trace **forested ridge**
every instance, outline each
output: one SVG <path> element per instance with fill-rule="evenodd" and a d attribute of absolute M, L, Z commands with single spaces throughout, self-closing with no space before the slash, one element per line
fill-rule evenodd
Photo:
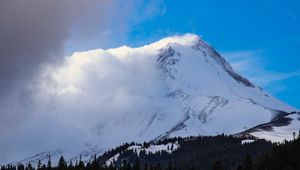
<path fill-rule="evenodd" d="M 110 150 L 98 157 L 94 156 L 89 162 L 84 162 L 80 160 L 75 162 L 67 162 L 62 155 L 57 165 L 53 165 L 50 156 L 48 162 L 43 165 L 40 160 L 36 165 L 29 164 L 27 165 L 9 165 L 1 166 L 1 170 L 113 170 L 117 169 L 124 170 L 200 170 L 284 170 L 300 170 L 300 138 L 295 136 L 294 140 L 281 143 L 273 143 L 263 140 L 254 140 L 254 142 L 242 144 L 242 139 L 231 136 L 220 135 L 216 136 L 202 136 L 182 138 L 180 137 L 162 140 L 155 143 L 157 145 L 162 145 L 170 143 L 176 143 L 181 147 L 174 149 L 173 146 L 165 150 L 158 151 L 153 153 L 142 150 L 139 152 L 133 149 L 127 149 L 131 146 L 140 145 L 142 149 L 154 144 L 145 142 L 142 144 L 130 143 L 126 143 L 116 148 Z M 107 164 L 107 160 L 116 155 L 119 154 L 117 160 Z"/>

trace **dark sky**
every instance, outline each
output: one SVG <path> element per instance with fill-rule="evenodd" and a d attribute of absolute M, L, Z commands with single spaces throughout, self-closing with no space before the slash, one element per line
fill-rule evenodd
<path fill-rule="evenodd" d="M 37 83 L 32 83 L 45 66 L 51 64 L 57 65 L 62 63 L 65 55 L 77 51 L 90 49 L 94 47 L 96 48 L 112 46 L 122 42 L 128 31 L 129 27 L 139 22 L 156 13 L 156 7 L 160 0 L 147 1 L 131 0 L 126 1 L 120 0 L 0 0 L 0 7 L 0 95 L 0 132 L 4 132 L 8 130 L 28 118 L 31 113 L 32 107 L 32 96 L 35 92 Z M 136 13 L 143 11 L 143 14 Z"/>
<path fill-rule="evenodd" d="M 64 131 L 57 136 L 56 129 L 64 129 L 57 127 L 66 123 L 57 123 L 65 120 L 59 120 L 54 113 L 57 105 L 49 99 L 46 106 L 41 106 L 35 103 L 37 98 L 41 97 L 41 86 L 53 86 L 46 83 L 42 85 L 38 83 L 49 81 L 37 80 L 39 78 L 46 79 L 49 77 L 43 77 L 41 70 L 46 70 L 50 66 L 55 68 L 65 61 L 65 55 L 78 51 L 94 48 L 109 47 L 114 46 L 119 43 L 123 43 L 130 26 L 134 25 L 156 13 L 156 6 L 161 0 L 144 1 L 136 0 L 129 0 L 125 1 L 121 0 L 0 0 L 0 95 L 0 133 L 3 137 L 0 141 L 1 151 L 0 156 L 0 160 L 13 159 L 17 159 L 23 156 L 32 154 L 38 150 L 43 150 L 48 145 L 55 145 L 55 142 L 48 142 L 48 139 L 66 139 Z M 43 143 L 32 142 L 32 138 L 41 140 L 41 134 L 47 134 L 43 139 Z M 73 129 L 69 129 L 69 134 L 74 134 Z M 45 107 L 40 113 L 40 107 Z M 144 14 L 137 14 L 142 11 Z M 63 141 L 67 143 L 71 141 Z M 59 113 L 63 115 L 66 113 Z"/>
<path fill-rule="evenodd" d="M 85 1 L 77 0 L 0 0 L 0 7 L 0 92 L 1 96 L 0 101 L 0 127 L 1 131 L 7 128 L 25 117 L 26 113 L 26 105 L 30 105 L 30 95 L 32 91 L 28 89 L 27 85 L 39 71 L 38 70 L 42 67 L 44 63 L 58 63 L 63 60 L 64 45 L 71 37 L 73 30 L 82 37 L 94 36 L 98 31 L 102 31 L 107 19 L 105 9 L 110 9 L 113 11 L 112 5 L 116 3 L 115 1 L 103 0 L 94 0 Z M 17 102 L 19 106 L 15 106 Z M 16 107 L 20 107 L 18 110 Z"/>

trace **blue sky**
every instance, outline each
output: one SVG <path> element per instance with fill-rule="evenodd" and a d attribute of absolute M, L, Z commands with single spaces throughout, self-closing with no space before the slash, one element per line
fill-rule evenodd
<path fill-rule="evenodd" d="M 107 48 L 116 47 L 121 45 L 138 46 L 150 43 L 166 36 L 177 34 L 183 34 L 188 32 L 198 34 L 207 42 L 217 49 L 234 67 L 237 71 L 265 89 L 268 92 L 291 105 L 300 108 L 300 99 L 299 101 L 300 88 L 299 84 L 300 80 L 300 0 L 228 0 L 224 1 L 208 0 L 187 0 L 183 1 L 165 0 L 152 0 L 134 1 L 129 2 L 139 3 L 128 8 L 122 8 L 117 17 L 122 19 L 113 19 L 110 27 L 102 30 L 100 38 L 89 39 L 87 44 L 75 42 L 69 46 L 69 51 L 80 50 L 85 50 L 93 48 Z M 124 20 L 124 25 L 116 24 L 119 20 Z"/>
<path fill-rule="evenodd" d="M 212 0 L 187 0 L 183 1 L 165 0 L 160 5 L 160 12 L 153 17 L 135 25 L 131 29 L 129 33 L 128 43 L 133 46 L 138 46 L 156 40 L 165 36 L 190 32 L 195 33 L 199 35 L 213 46 L 231 62 L 237 71 L 248 77 L 253 81 L 261 86 L 268 92 L 288 103 L 299 108 L 300 108 L 300 97 L 299 99 L 300 90 L 300 1 L 294 0 L 245 0 L 247 1 L 235 0 L 220 1 Z"/>

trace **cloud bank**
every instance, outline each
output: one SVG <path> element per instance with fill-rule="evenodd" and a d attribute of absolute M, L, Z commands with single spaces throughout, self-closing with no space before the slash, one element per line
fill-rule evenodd
<path fill-rule="evenodd" d="M 182 44 L 187 44 L 192 43 L 196 36 L 188 34 L 185 38 L 171 37 L 141 48 L 132 48 L 124 46 L 119 48 L 106 50 L 100 49 L 83 52 L 77 52 L 68 57 L 64 57 L 60 65 L 47 64 L 43 64 L 43 68 L 28 85 L 28 89 L 33 92 L 28 97 L 31 104 L 21 108 L 30 111 L 30 113 L 22 124 L 12 129 L 7 134 L 3 135 L 3 140 L 0 141 L 1 156 L 9 160 L 18 160 L 30 155 L 47 150 L 51 151 L 62 148 L 81 148 L 84 143 L 88 141 L 92 146 L 96 146 L 105 135 L 109 135 L 109 140 L 115 137 L 117 139 L 105 144 L 111 146 L 120 144 L 120 132 L 115 126 L 121 127 L 124 125 L 128 131 L 122 139 L 131 139 L 132 136 L 136 136 L 135 132 L 140 132 L 140 123 L 144 123 L 156 114 L 158 108 L 153 98 L 165 98 L 165 85 L 161 80 L 161 71 L 156 57 L 161 51 L 159 50 L 170 42 L 177 41 Z M 132 124 L 132 117 L 135 117 L 136 124 Z M 106 131 L 110 132 L 110 134 L 101 135 Z"/>
<path fill-rule="evenodd" d="M 30 107 L 32 94 L 36 89 L 29 89 L 28 85 L 40 71 L 44 64 L 61 64 L 65 52 L 89 48 L 96 46 L 98 47 L 112 44 L 114 40 L 124 40 L 130 27 L 138 22 L 147 18 L 161 10 L 161 1 L 156 0 L 152 2 L 131 0 L 130 1 L 110 0 L 53 0 L 49 1 L 43 0 L 4 0 L 0 2 L 0 92 L 1 96 L 0 101 L 0 132 L 3 133 L 20 123 L 30 115 L 31 110 L 26 108 Z M 141 15 L 136 14 L 142 11 L 150 11 Z"/>
<path fill-rule="evenodd" d="M 113 0 L 1 0 L 0 5 L 0 94 L 0 131 L 2 135 L 0 143 L 1 147 L 0 159 L 4 159 L 22 152 L 26 156 L 28 151 L 41 150 L 42 145 L 49 143 L 49 139 L 53 138 L 60 140 L 73 137 L 81 131 L 75 129 L 87 125 L 76 122 L 66 122 L 71 117 L 77 116 L 81 119 L 87 120 L 85 116 L 76 114 L 84 111 L 94 113 L 95 106 L 87 102 L 91 100 L 98 100 L 95 95 L 100 93 L 90 91 L 91 98 L 85 100 L 81 103 L 77 103 L 76 98 L 68 97 L 70 91 L 76 91 L 75 86 L 69 85 L 65 87 L 55 87 L 65 85 L 57 83 L 47 70 L 54 72 L 56 68 L 70 77 L 63 78 L 76 84 L 78 79 L 71 79 L 71 77 L 81 78 L 76 73 L 68 74 L 68 70 L 60 70 L 59 68 L 69 62 L 76 61 L 66 61 L 64 56 L 77 50 L 85 50 L 89 48 L 111 46 L 125 41 L 126 37 L 132 26 L 161 13 L 163 6 L 161 0 L 148 1 L 128 0 L 130 1 Z M 107 54 L 100 63 L 112 62 L 117 68 L 106 67 L 107 71 L 117 70 L 111 74 L 117 77 L 118 70 L 120 72 L 125 65 Z M 69 102 L 76 105 L 83 105 L 84 110 L 77 109 L 73 110 L 71 115 L 61 102 Z M 90 77 L 85 83 L 97 83 L 100 79 Z M 62 133 L 58 133 L 54 130 L 45 127 L 60 127 Z M 62 125 L 66 127 L 71 126 L 75 128 L 72 132 L 63 131 L 71 128 L 63 128 Z M 56 141 L 49 145 L 58 145 L 67 141 Z M 63 101 L 57 101 L 60 94 L 67 98 Z M 82 84 L 86 88 L 96 89 L 96 84 L 94 87 Z M 65 109 L 66 115 L 56 114 Z M 92 68 L 85 66 L 86 71 Z M 62 89 L 55 92 L 54 89 Z M 123 99 L 121 95 L 118 100 Z M 109 81 L 106 76 L 105 81 Z"/>
<path fill-rule="evenodd" d="M 94 5 L 104 8 L 111 6 L 111 1 L 89 1 L 91 3 L 85 3 L 88 1 L 55 0 L 51 1 L 29 0 L 4 0 L 0 2 L 0 20 L 1 24 L 0 31 L 0 89 L 1 96 L 0 101 L 0 118 L 1 122 L 0 126 L 1 132 L 6 131 L 10 126 L 22 119 L 26 118 L 27 114 L 27 110 L 22 106 L 30 105 L 30 100 L 28 97 L 32 92 L 27 90 L 27 85 L 39 70 L 42 63 L 49 63 L 60 62 L 63 51 L 65 41 L 70 37 L 71 31 L 78 22 L 85 20 L 85 17 L 99 18 L 98 24 L 104 23 L 105 11 L 95 14 L 91 12 L 97 9 L 88 10 Z M 89 22 L 85 25 L 89 26 Z"/>
<path fill-rule="evenodd" d="M 129 89 L 129 84 L 135 82 L 134 77 L 131 81 L 127 79 L 130 75 L 152 77 L 144 73 L 135 73 L 134 70 L 122 72 L 127 68 L 139 69 L 129 61 L 123 61 L 108 53 L 103 58 L 96 61 L 99 65 L 91 63 L 96 59 L 87 58 L 83 60 L 88 63 L 79 63 L 75 58 L 84 58 L 79 52 L 68 60 L 64 56 L 68 53 L 97 46 L 112 46 L 117 39 L 119 43 L 124 41 L 132 26 L 155 15 L 162 15 L 163 5 L 160 0 L 148 1 L 131 0 L 127 1 L 115 0 L 53 0 L 49 1 L 39 0 L 2 0 L 0 4 L 0 94 L 0 132 L 2 136 L 0 142 L 1 149 L 0 160 L 4 161 L 17 155 L 21 158 L 21 153 L 27 156 L 37 151 L 53 148 L 71 141 L 65 141 L 65 139 L 79 139 L 74 144 L 82 142 L 77 136 L 86 132 L 81 129 L 87 129 L 96 113 L 105 113 L 105 107 L 99 110 L 96 103 L 103 102 L 109 103 L 113 102 L 121 106 L 115 107 L 126 109 L 128 102 L 137 103 L 145 102 L 138 94 L 134 97 L 125 100 L 126 92 L 137 89 Z M 92 68 L 105 69 L 107 74 L 97 75 Z M 107 91 L 96 91 L 100 81 L 108 82 L 100 84 Z M 105 98 L 107 93 L 119 94 L 114 98 Z M 119 91 L 114 91 L 118 87 L 108 86 L 112 82 L 118 84 Z M 87 91 L 77 89 L 77 86 L 93 90 Z M 73 64 L 78 64 L 78 69 L 76 70 Z M 62 133 L 56 133 L 58 128 Z M 79 68 L 85 70 L 80 73 Z M 107 75 L 113 75 L 113 79 Z"/>

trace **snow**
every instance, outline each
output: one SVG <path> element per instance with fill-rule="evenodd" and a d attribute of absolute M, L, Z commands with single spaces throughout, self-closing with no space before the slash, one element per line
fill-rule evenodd
<path fill-rule="evenodd" d="M 141 151 L 145 151 L 146 153 L 146 154 L 159 152 L 160 151 L 165 151 L 169 153 L 171 153 L 179 148 L 179 146 L 178 142 L 174 143 L 169 143 L 165 145 L 161 144 L 162 145 L 150 145 L 149 147 L 145 148 L 143 146 L 137 145 L 131 146 L 127 149 L 130 150 L 137 151 L 135 152 L 139 155 Z M 174 149 L 171 149 L 172 148 Z"/>
<path fill-rule="evenodd" d="M 120 155 L 119 153 L 117 154 L 106 161 L 106 165 L 108 166 L 112 164 L 116 161 L 117 161 Z"/>
<path fill-rule="evenodd" d="M 252 143 L 256 141 L 254 140 L 242 140 L 241 143 L 242 145 Z"/>
<path fill-rule="evenodd" d="M 178 143 L 179 142 L 175 142 L 175 143 L 162 144 L 160 145 L 152 144 L 148 147 L 146 148 L 141 145 L 134 145 L 127 148 L 126 150 L 132 150 L 139 155 L 141 151 L 145 151 L 146 154 L 153 153 L 153 154 L 157 152 L 164 151 L 171 153 L 176 150 L 180 147 Z M 106 165 L 109 166 L 109 165 L 114 163 L 119 158 L 120 154 L 121 153 L 117 153 L 117 154 L 110 158 L 106 161 Z"/>
<path fill-rule="evenodd" d="M 232 71 L 229 64 L 220 62 L 221 60 L 214 50 L 199 37 L 193 34 L 187 34 L 182 36 L 167 37 L 159 41 L 142 47 L 134 48 L 125 46 L 106 50 L 100 49 L 83 52 L 77 52 L 66 58 L 63 64 L 56 66 L 45 66 L 32 86 L 37 93 L 32 100 L 36 105 L 33 113 L 34 117 L 33 122 L 24 123 L 21 132 L 24 136 L 29 136 L 47 141 L 36 143 L 35 147 L 29 147 L 25 137 L 14 146 L 17 151 L 24 148 L 28 150 L 14 154 L 7 150 L 9 157 L 4 159 L 13 161 L 22 156 L 27 157 L 29 152 L 33 154 L 49 150 L 61 150 L 68 160 L 76 160 L 81 154 L 87 160 L 95 154 L 100 154 L 104 151 L 117 146 L 123 143 L 132 141 L 140 143 L 156 139 L 179 136 L 214 135 L 223 133 L 228 134 L 234 134 L 263 123 L 269 122 L 276 114 L 274 110 L 289 112 L 297 110 L 268 95 L 256 86 L 252 87 L 247 86 L 233 77 L 227 72 Z M 276 136 L 271 132 L 257 132 L 252 135 L 279 141 L 284 138 L 291 139 L 290 133 L 298 128 L 298 123 L 293 122 L 292 126 L 275 128 Z M 165 149 L 166 146 L 155 146 L 145 150 L 150 152 Z M 91 147 L 83 147 L 87 141 Z M 0 150 L 6 149 L 1 147 L 0 140 Z M 35 133 L 38 128 L 40 133 Z M 9 140 L 3 142 L 12 143 Z"/>
<path fill-rule="evenodd" d="M 62 154 L 62 151 L 58 150 L 57 151 L 49 152 L 43 152 L 38 154 L 31 157 L 29 157 L 21 161 L 11 163 L 11 164 L 16 165 L 20 164 L 20 163 L 24 165 L 28 165 L 30 163 L 33 167 L 37 166 L 39 160 L 40 162 L 41 160 L 41 164 L 43 164 L 47 165 L 49 158 L 49 156 L 52 164 L 53 165 L 58 165 L 58 161 Z"/>

